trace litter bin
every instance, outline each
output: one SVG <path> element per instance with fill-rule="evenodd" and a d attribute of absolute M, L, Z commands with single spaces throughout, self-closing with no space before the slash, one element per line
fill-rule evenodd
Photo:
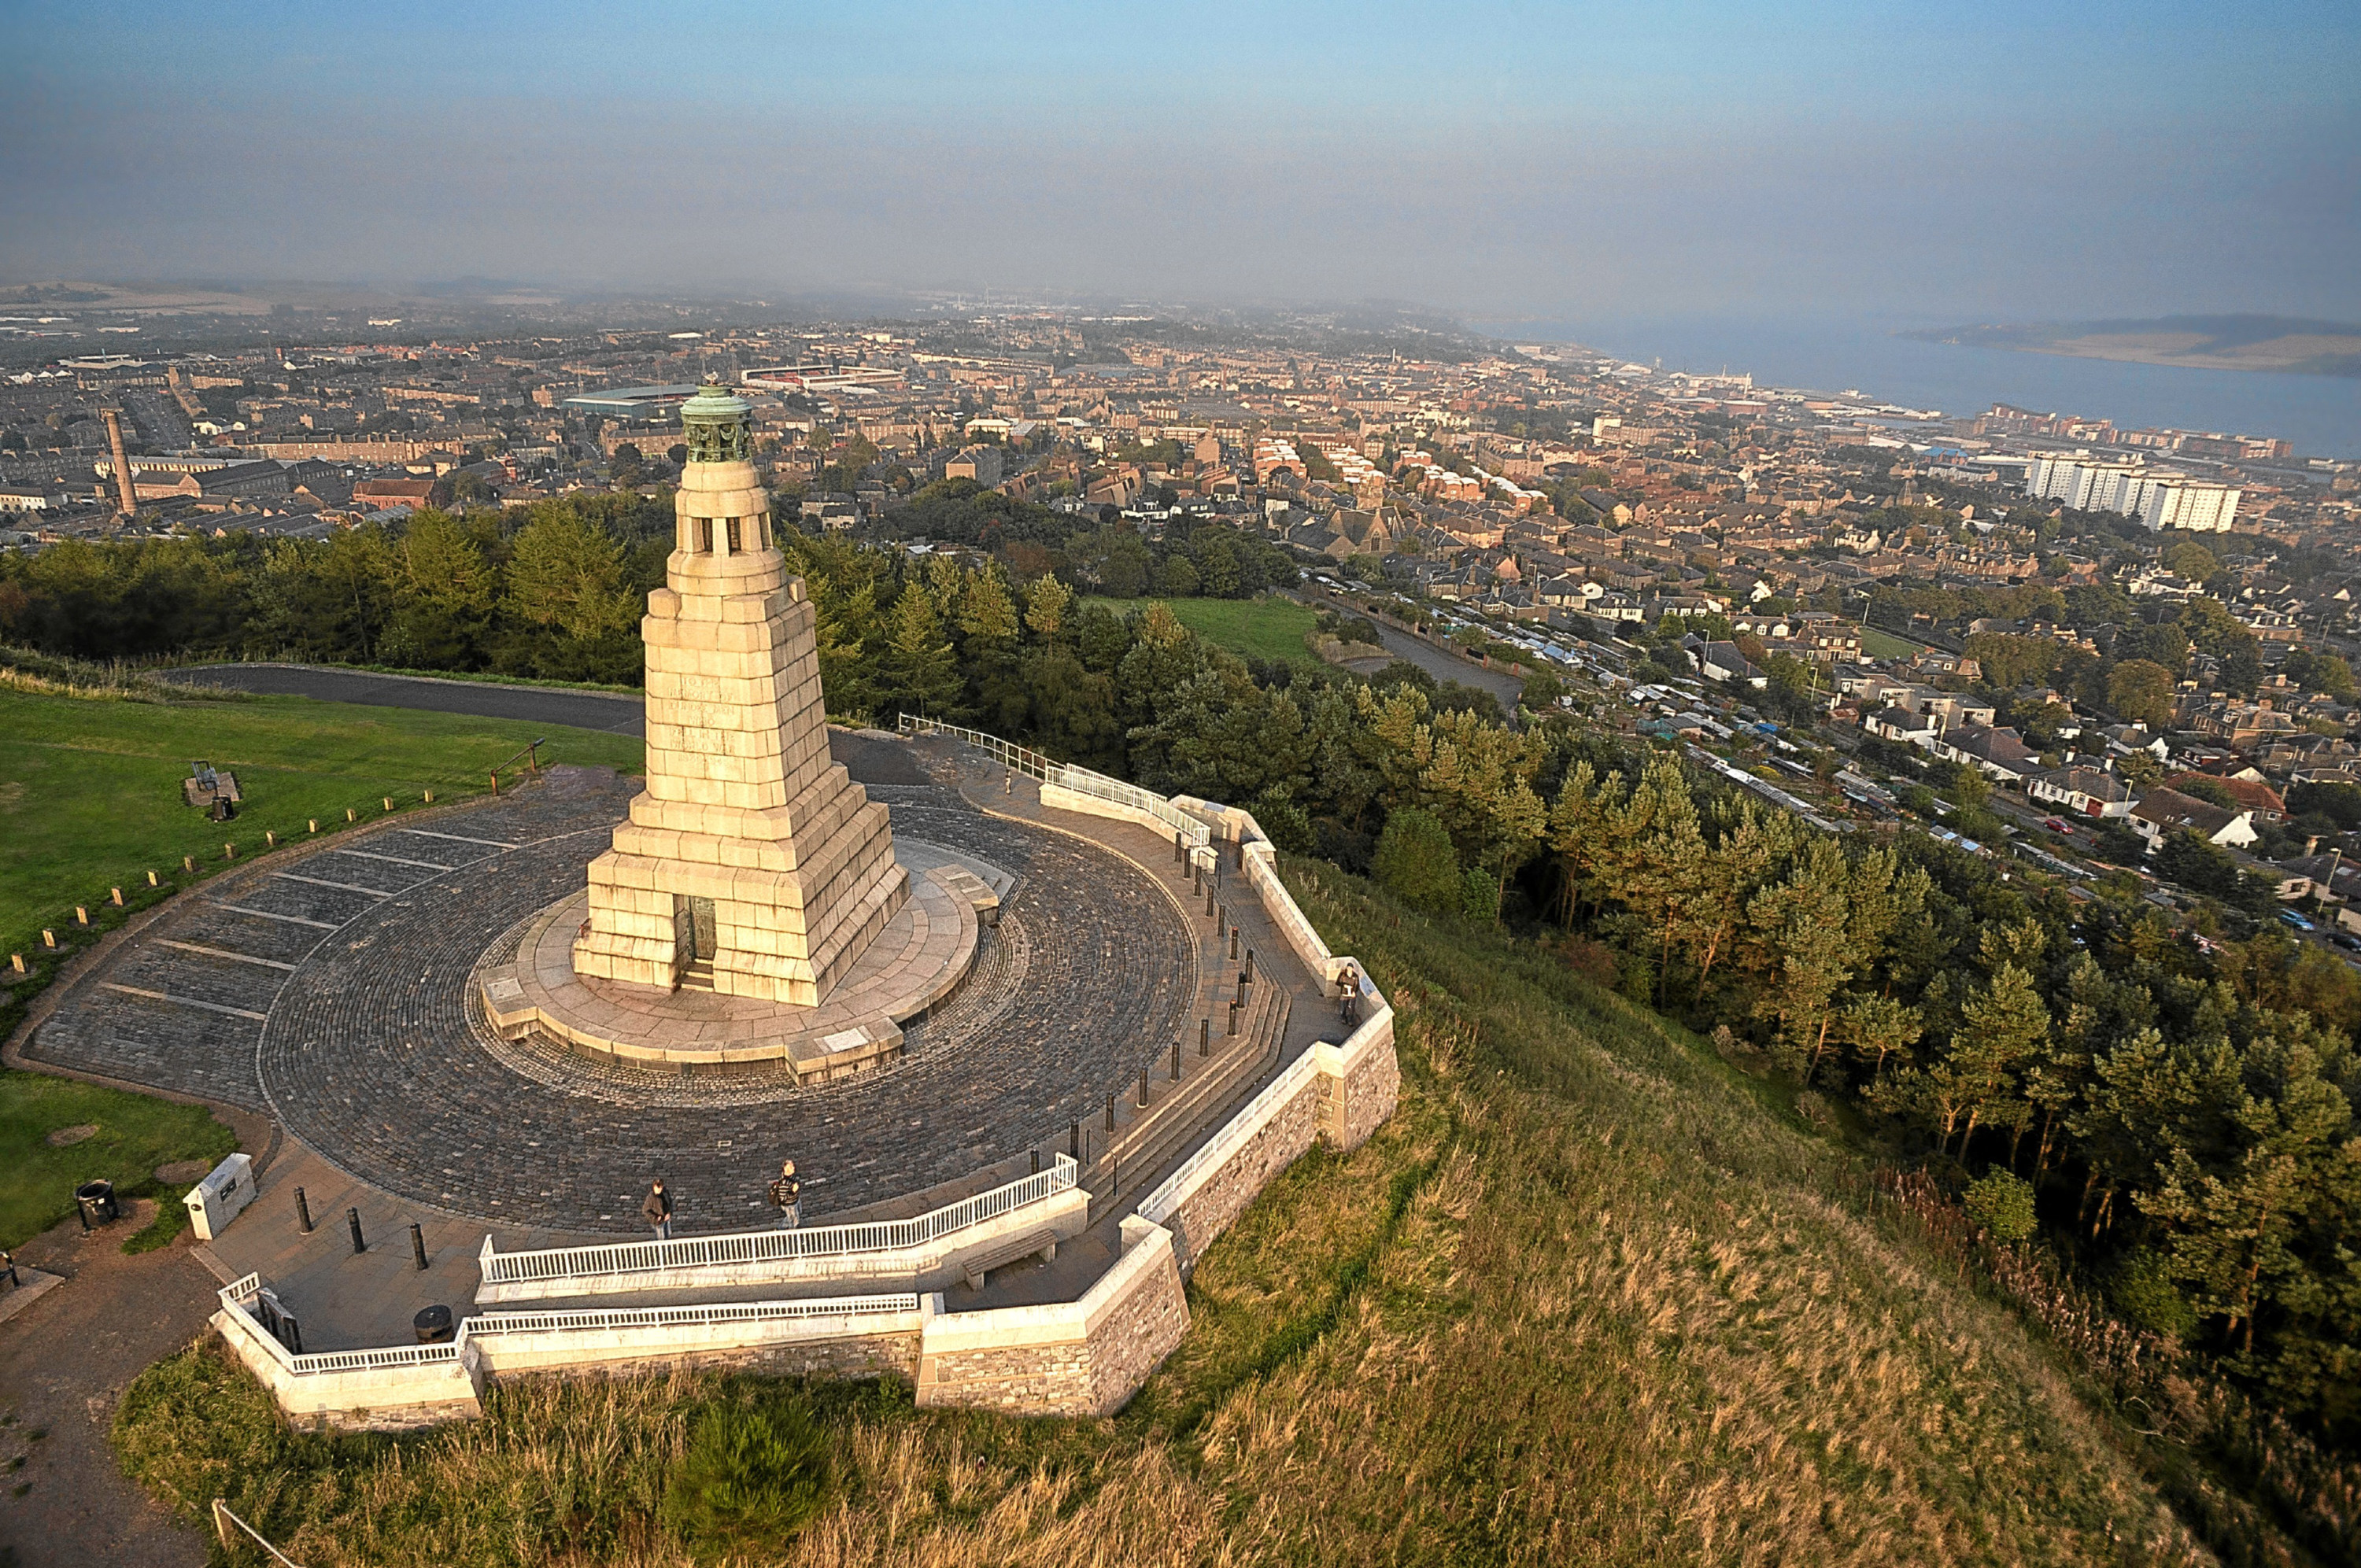
<path fill-rule="evenodd" d="M 426 1307 L 414 1315 L 413 1323 L 417 1343 L 424 1344 L 445 1343 L 454 1340 L 456 1332 L 452 1310 L 449 1306 L 438 1304 Z"/>
<path fill-rule="evenodd" d="M 95 1179 L 79 1186 L 74 1191 L 85 1230 L 106 1224 L 118 1217 L 119 1209 L 111 1182 L 104 1179 Z"/>

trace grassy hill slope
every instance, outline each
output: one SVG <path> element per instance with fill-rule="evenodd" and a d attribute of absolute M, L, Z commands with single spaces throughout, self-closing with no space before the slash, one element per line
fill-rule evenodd
<path fill-rule="evenodd" d="M 2068 1563 L 2207 1561 L 2044 1348 L 1877 1203 L 1855 1158 L 1793 1118 L 1784 1091 L 1744 1076 L 1643 1011 L 1593 989 L 1549 956 L 1477 930 L 1434 927 L 1334 870 L 1295 865 L 1290 882 L 1335 948 L 1360 954 L 1400 1004 L 1401 1112 L 1353 1156 L 1314 1153 L 1279 1180 L 1196 1272 L 1188 1340 L 1121 1417 L 1099 1422 L 916 1412 L 896 1386 L 798 1386 L 708 1374 L 497 1388 L 487 1420 L 403 1442 L 289 1434 L 246 1376 L 205 1346 L 151 1368 L 127 1393 L 115 1432 L 126 1464 L 164 1500 L 192 1508 L 220 1494 L 306 1563 L 685 1563 L 684 1540 L 656 1520 L 667 1480 L 716 1410 L 756 1408 L 812 1423 L 828 1438 L 833 1497 L 792 1543 L 743 1560 L 803 1563 Z"/>

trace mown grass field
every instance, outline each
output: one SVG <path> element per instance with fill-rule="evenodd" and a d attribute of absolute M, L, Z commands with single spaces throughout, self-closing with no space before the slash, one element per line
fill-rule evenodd
<path fill-rule="evenodd" d="M 639 768 L 643 747 L 637 738 L 472 717 L 317 702 L 297 697 L 150 702 L 93 699 L 0 688 L 0 951 L 34 953 L 42 929 L 70 927 L 78 904 L 97 917 L 112 886 L 144 894 L 148 870 L 179 877 L 182 856 L 193 856 L 205 873 L 223 867 L 225 840 L 251 854 L 272 829 L 282 839 L 305 836 L 308 818 L 341 828 L 347 807 L 379 816 L 385 795 L 414 807 L 426 788 L 449 800 L 486 789 L 488 772 L 537 736 L 549 738 L 543 760 Z M 236 773 L 246 799 L 236 820 L 218 825 L 182 802 L 181 782 L 199 758 Z"/>
<path fill-rule="evenodd" d="M 1537 950 L 1465 926 L 1433 927 L 1330 869 L 1294 865 L 1289 881 L 1334 948 L 1360 955 L 1398 1002 L 1404 1087 L 1399 1115 L 1350 1157 L 1315 1151 L 1278 1179 L 1193 1276 L 1189 1337 L 1122 1415 L 1108 1420 L 1027 1420 L 915 1410 L 900 1385 L 805 1386 L 708 1373 L 495 1387 L 486 1420 L 406 1440 L 295 1435 L 220 1351 L 203 1344 L 148 1371 L 127 1392 L 115 1431 L 123 1461 L 161 1500 L 196 1515 L 217 1494 L 307 1564 L 686 1564 L 694 1549 L 656 1521 L 696 1431 L 728 1407 L 799 1408 L 829 1436 L 831 1499 L 799 1535 L 737 1560 L 798 1564 L 1792 1564 L 2193 1563 L 2205 1561 L 2127 1455 L 2129 1438 L 2083 1404 L 2048 1352 L 1873 1201 L 1856 1157 L 1795 1117 L 1788 1090 L 1753 1078 Z"/>
<path fill-rule="evenodd" d="M 192 1184 L 160 1184 L 154 1175 L 157 1167 L 191 1159 L 214 1164 L 236 1147 L 236 1135 L 201 1108 L 28 1072 L 0 1070 L 0 1248 L 12 1249 L 73 1213 L 73 1188 L 94 1178 L 112 1181 L 119 1196 L 156 1196 L 161 1204 L 176 1204 Z M 85 1139 L 60 1147 L 46 1141 L 51 1133 L 87 1126 L 97 1130 Z M 162 1216 L 171 1233 L 185 1223 L 166 1210 Z"/>
<path fill-rule="evenodd" d="M 1273 594 L 1246 601 L 1197 598 L 1169 599 L 1089 598 L 1084 603 L 1103 605 L 1120 616 L 1152 603 L 1162 603 L 1188 628 L 1207 641 L 1240 655 L 1267 662 L 1285 660 L 1312 665 L 1319 663 L 1304 642 L 1304 636 L 1315 627 L 1315 613 L 1298 602 Z"/>
<path fill-rule="evenodd" d="M 1924 650 L 1922 646 L 1878 628 L 1864 626 L 1860 630 L 1863 653 L 1874 658 L 1906 660 L 1914 658 Z"/>

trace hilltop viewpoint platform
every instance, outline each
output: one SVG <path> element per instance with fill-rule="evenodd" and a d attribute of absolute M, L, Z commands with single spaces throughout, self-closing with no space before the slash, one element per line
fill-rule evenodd
<path fill-rule="evenodd" d="M 686 984 L 676 990 L 582 975 L 573 966 L 573 948 L 588 918 L 589 893 L 578 893 L 532 916 L 509 958 L 509 943 L 495 944 L 473 977 L 490 1027 L 515 1041 L 536 1034 L 613 1062 L 728 1069 L 786 1069 L 798 1083 L 829 1081 L 873 1069 L 902 1056 L 905 1025 L 921 1019 L 957 992 L 975 964 L 983 920 L 996 920 L 1000 899 L 1016 880 L 1001 868 L 939 846 L 907 839 L 894 841 L 895 856 L 907 874 L 910 894 L 829 992 L 816 1006 L 728 994 Z"/>

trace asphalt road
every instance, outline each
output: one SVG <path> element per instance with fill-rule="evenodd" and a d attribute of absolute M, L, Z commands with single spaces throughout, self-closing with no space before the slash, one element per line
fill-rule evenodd
<path fill-rule="evenodd" d="M 167 678 L 266 695 L 294 695 L 325 701 L 418 709 L 555 725 L 638 736 L 644 735 L 644 700 L 639 694 L 608 694 L 554 687 L 492 685 L 291 664 L 244 663 L 191 667 L 170 673 Z"/>

